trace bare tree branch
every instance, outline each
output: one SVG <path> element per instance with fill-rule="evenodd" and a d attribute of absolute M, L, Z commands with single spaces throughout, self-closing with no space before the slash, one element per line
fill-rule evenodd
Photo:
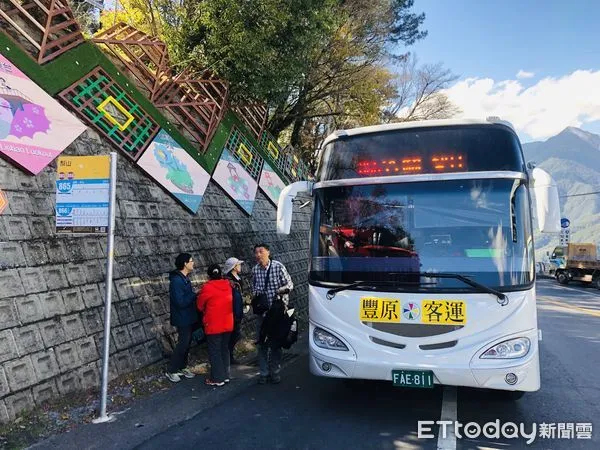
<path fill-rule="evenodd" d="M 398 77 L 397 86 L 398 95 L 393 104 L 384 114 L 385 122 L 389 122 L 446 118 L 450 117 L 461 111 L 449 101 L 446 95 L 441 92 L 458 78 L 449 70 L 444 68 L 442 64 L 428 64 L 418 67 L 418 59 L 412 54 L 400 64 L 400 73 Z"/>

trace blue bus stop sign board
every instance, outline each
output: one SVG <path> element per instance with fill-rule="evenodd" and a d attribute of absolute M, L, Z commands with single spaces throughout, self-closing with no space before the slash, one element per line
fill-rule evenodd
<path fill-rule="evenodd" d="M 562 218 L 561 221 L 561 227 L 564 228 L 568 228 L 570 225 L 570 221 L 566 218 Z"/>

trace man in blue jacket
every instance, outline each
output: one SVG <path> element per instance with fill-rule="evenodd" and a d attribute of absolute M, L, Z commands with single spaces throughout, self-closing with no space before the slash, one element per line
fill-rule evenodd
<path fill-rule="evenodd" d="M 194 270 L 194 262 L 191 255 L 187 253 L 183 253 L 178 255 L 175 261 L 176 270 L 170 273 L 170 323 L 177 328 L 178 337 L 178 341 L 172 355 L 166 377 L 173 382 L 179 382 L 182 376 L 189 378 L 193 378 L 194 374 L 187 368 L 188 354 L 192 338 L 192 334 L 194 325 L 198 320 L 198 314 L 196 308 L 196 295 L 192 287 L 189 275 Z"/>

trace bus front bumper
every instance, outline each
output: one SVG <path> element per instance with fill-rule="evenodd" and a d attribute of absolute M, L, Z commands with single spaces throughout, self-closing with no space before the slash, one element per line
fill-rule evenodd
<path fill-rule="evenodd" d="M 359 349 L 361 357 L 357 358 L 357 351 L 349 344 L 349 351 L 339 351 L 324 349 L 315 344 L 313 338 L 314 327 L 311 323 L 310 338 L 310 370 L 312 374 L 319 376 L 343 378 L 382 380 L 392 381 L 392 370 L 432 370 L 435 384 L 504 390 L 537 391 L 540 387 L 539 349 L 537 340 L 538 336 L 537 329 L 517 334 L 531 338 L 532 345 L 527 355 L 517 359 L 479 359 L 480 348 L 464 349 L 454 352 L 450 351 L 408 352 L 407 349 L 383 350 L 371 343 L 367 344 L 369 350 Z M 490 346 L 505 339 L 509 339 L 516 336 L 512 335 L 496 339 L 488 344 Z M 507 383 L 507 374 L 509 380 L 515 384 Z"/>

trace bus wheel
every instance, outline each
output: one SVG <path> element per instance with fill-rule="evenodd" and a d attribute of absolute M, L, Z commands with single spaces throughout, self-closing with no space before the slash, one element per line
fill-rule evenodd
<path fill-rule="evenodd" d="M 566 285 L 570 282 L 569 281 L 567 274 L 564 272 L 562 271 L 557 273 L 556 278 L 559 284 Z"/>
<path fill-rule="evenodd" d="M 595 278 L 592 283 L 597 289 L 600 289 L 600 276 L 599 276 Z"/>

